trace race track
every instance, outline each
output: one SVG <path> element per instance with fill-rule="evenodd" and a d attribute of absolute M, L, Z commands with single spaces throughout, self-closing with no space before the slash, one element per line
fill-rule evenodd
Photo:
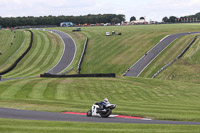
<path fill-rule="evenodd" d="M 67 114 L 59 113 L 46 112 L 36 111 L 23 110 L 4 108 L 0 108 L 0 118 L 20 119 L 33 120 L 38 120 L 59 121 L 63 121 L 84 122 L 89 122 L 110 123 L 130 123 L 151 124 L 171 124 L 192 125 L 200 125 L 200 122 L 193 122 L 173 121 L 151 120 L 140 119 L 118 118 L 114 117 L 110 118 L 88 117 L 84 115 Z M 179 33 L 181 34 L 176 34 L 168 36 L 162 40 L 153 48 L 136 63 L 131 68 L 126 74 L 126 76 L 139 76 L 139 75 L 162 51 L 175 40 L 179 37 L 189 34 L 189 33 Z M 53 30 L 49 30 L 59 35 L 62 39 L 65 45 L 65 49 L 62 57 L 57 65 L 49 71 L 49 73 L 56 74 L 62 71 L 68 66 L 70 65 L 74 58 L 76 51 L 76 46 L 74 42 L 71 37 L 70 37 L 66 34 L 62 32 Z M 191 34 L 195 34 L 200 32 L 192 32 L 194 33 L 190 33 Z"/>
<path fill-rule="evenodd" d="M 53 30 L 45 30 L 48 31 L 52 32 L 58 35 L 63 40 L 64 46 L 64 51 L 62 57 L 61 56 L 60 60 L 57 65 L 52 68 L 52 69 L 47 72 L 47 73 L 56 74 L 57 74 L 61 72 L 67 68 L 69 65 L 70 67 L 70 65 L 74 59 L 76 52 L 76 45 L 73 39 L 67 34 L 61 31 Z"/>
<path fill-rule="evenodd" d="M 155 46 L 148 52 L 145 54 L 144 52 L 144 56 L 141 58 L 131 67 L 130 68 L 125 74 L 124 76 L 137 77 L 143 72 L 143 71 L 155 58 L 165 49 L 174 41 L 178 38 L 185 35 L 195 34 L 200 33 L 200 32 L 192 32 L 190 33 L 186 32 L 188 33 L 183 33 L 175 34 L 167 36 L 164 38 Z"/>
<path fill-rule="evenodd" d="M 57 121 L 68 121 L 79 122 L 83 122 L 108 123 L 121 123 L 146 124 L 169 124 L 194 125 L 200 125 L 200 122 L 191 122 L 173 121 L 169 121 L 151 120 L 134 119 L 124 118 L 114 118 L 116 117 L 108 118 L 92 117 L 88 117 L 84 115 L 63 114 L 61 113 L 43 112 L 37 111 L 21 110 L 5 108 L 0 108 L 0 118 L 18 119 L 33 120 L 38 120 Z"/>

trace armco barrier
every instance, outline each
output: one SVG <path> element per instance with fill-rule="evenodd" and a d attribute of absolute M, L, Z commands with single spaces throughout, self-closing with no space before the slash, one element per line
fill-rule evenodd
<path fill-rule="evenodd" d="M 182 54 L 180 54 L 173 60 L 163 67 L 158 71 L 154 74 L 152 78 L 154 78 L 164 70 L 171 65 L 180 58 L 184 55 L 194 42 L 196 41 L 197 37 L 198 37 L 200 36 L 195 36 L 194 38 L 189 44 L 181 53 Z"/>
<path fill-rule="evenodd" d="M 83 51 L 79 62 L 77 70 L 78 72 L 78 74 L 80 74 L 82 62 L 83 62 L 84 56 L 85 55 L 88 43 L 88 38 L 86 38 L 86 39 Z"/>
<path fill-rule="evenodd" d="M 115 73 L 105 74 L 100 74 L 102 73 L 96 74 L 81 74 L 67 75 L 55 75 L 47 73 L 43 74 L 40 74 L 40 77 L 57 78 L 71 78 L 75 77 L 73 78 L 78 77 L 116 77 L 116 74 Z"/>
<path fill-rule="evenodd" d="M 28 48 L 26 50 L 14 63 L 7 69 L 1 72 L 0 71 L 0 75 L 3 75 L 9 72 L 14 69 L 17 65 L 23 58 L 30 50 L 32 46 L 33 40 L 33 32 L 30 30 L 27 31 L 31 32 L 31 37 L 30 44 Z"/>

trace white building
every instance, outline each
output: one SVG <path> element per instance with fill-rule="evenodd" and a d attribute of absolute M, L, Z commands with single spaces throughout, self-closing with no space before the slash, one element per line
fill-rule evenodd
<path fill-rule="evenodd" d="M 141 20 L 137 20 L 131 21 L 131 24 L 148 24 L 147 20 L 146 22 L 145 19 L 139 19 Z"/>

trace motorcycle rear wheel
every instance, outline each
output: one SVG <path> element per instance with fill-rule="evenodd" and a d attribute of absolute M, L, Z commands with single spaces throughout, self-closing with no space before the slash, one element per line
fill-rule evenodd
<path fill-rule="evenodd" d="M 92 110 L 89 110 L 87 113 L 87 117 L 91 117 L 92 115 Z"/>

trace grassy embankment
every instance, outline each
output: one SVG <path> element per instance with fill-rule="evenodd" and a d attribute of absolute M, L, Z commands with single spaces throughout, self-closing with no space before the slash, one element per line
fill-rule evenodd
<path fill-rule="evenodd" d="M 145 25 L 141 26 L 141 25 L 137 26 L 105 27 L 82 27 L 82 32 L 71 32 L 74 28 L 57 28 L 57 29 L 65 32 L 71 35 L 75 40 L 78 45 L 78 50 L 75 61 L 74 61 L 72 67 L 76 68 L 83 48 L 84 40 L 85 36 L 89 37 L 89 44 L 87 50 L 86 56 L 85 56 L 83 64 L 81 73 L 116 73 L 117 75 L 121 75 L 141 57 L 164 37 L 167 35 L 172 34 L 186 32 L 198 31 L 198 24 L 176 24 L 174 25 L 151 25 L 147 26 Z M 194 36 L 190 35 L 191 36 L 184 36 L 185 39 L 175 41 L 176 45 L 175 46 L 171 46 L 164 51 L 170 51 L 165 56 L 166 52 L 162 54 L 167 60 L 162 58 L 159 60 L 164 60 L 160 63 L 155 63 L 156 61 L 146 70 L 142 73 L 141 77 L 150 77 L 158 70 L 163 66 L 163 63 L 170 61 L 180 53 Z M 108 31 L 116 31 L 117 33 L 122 32 L 122 36 L 114 36 L 106 37 L 104 33 Z M 182 40 L 184 43 L 179 44 Z M 72 72 L 76 74 L 76 71 Z"/>
<path fill-rule="evenodd" d="M 1 30 L 0 33 L 0 53 L 1 51 L 0 60 L 0 72 L 1 72 L 5 70 L 11 66 L 21 55 L 26 49 L 28 46 L 26 42 L 24 42 L 25 38 L 29 38 L 29 33 L 27 33 L 20 31 L 16 31 L 14 34 L 14 30 L 12 33 L 10 30 Z"/>
<path fill-rule="evenodd" d="M 186 53 L 181 59 L 176 62 L 170 67 L 161 73 L 157 78 L 161 79 L 176 80 L 174 81 L 190 82 L 199 83 L 200 79 L 200 59 L 200 41 L 199 37 L 196 41 Z M 188 41 L 191 41 L 192 39 L 193 38 L 188 38 Z"/>
<path fill-rule="evenodd" d="M 200 25 L 196 24 L 184 24 L 180 25 L 150 25 L 146 26 L 144 25 L 132 26 L 110 27 L 90 27 L 82 28 L 84 34 L 90 38 L 89 43 L 86 55 L 84 60 L 82 69 L 82 73 L 116 73 L 117 75 L 121 75 L 140 58 L 144 55 L 145 52 L 149 50 L 155 45 L 164 37 L 167 35 L 177 33 L 185 32 L 198 31 L 197 27 Z M 106 37 L 104 33 L 108 31 L 116 31 L 117 33 L 122 32 L 122 36 L 114 36 Z"/>
<path fill-rule="evenodd" d="M 141 77 L 146 77 L 150 78 L 159 70 L 164 66 L 176 58 L 187 46 L 194 38 L 194 37 L 199 34 L 195 34 L 197 35 L 187 35 L 179 38 L 175 41 L 167 48 L 151 63 L 143 72 L 140 76 Z M 173 72 L 171 72 L 164 70 L 166 71 L 161 72 L 159 76 L 163 75 L 162 77 L 166 79 L 172 79 L 174 75 Z M 182 70 L 184 68 L 182 67 L 176 67 L 180 70 Z M 174 64 L 167 68 L 167 70 L 171 68 L 175 63 Z M 199 40 L 195 41 L 198 42 L 198 41 Z M 193 45 L 195 45 L 194 43 Z"/>
<path fill-rule="evenodd" d="M 54 34 L 48 32 L 40 31 L 33 30 L 34 38 L 32 47 L 28 54 L 26 55 L 14 70 L 3 76 L 4 78 L 17 77 L 36 76 L 41 73 L 47 72 L 49 70 L 56 65 L 60 58 L 63 52 L 63 49 L 64 47 L 60 38 Z M 30 42 L 30 39 L 31 38 L 26 39 L 29 40 L 28 42 Z"/>

